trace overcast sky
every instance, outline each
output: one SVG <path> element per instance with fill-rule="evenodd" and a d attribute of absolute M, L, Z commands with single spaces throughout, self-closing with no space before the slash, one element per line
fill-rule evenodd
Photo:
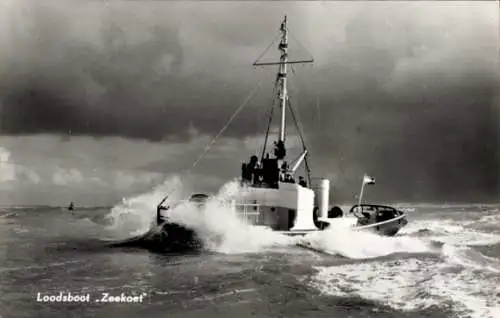
<path fill-rule="evenodd" d="M 195 171 L 201 180 L 200 187 L 213 189 L 239 173 L 241 161 L 249 158 L 263 140 L 275 72 L 273 68 L 253 68 L 252 63 L 275 38 L 283 15 L 288 14 L 290 31 L 308 51 L 303 50 L 292 38 L 291 58 L 315 57 L 314 66 L 296 66 L 290 81 L 291 101 L 299 111 L 310 151 L 313 175 L 327 175 L 335 184 L 336 199 L 349 201 L 359 189 L 359 180 L 364 172 L 376 176 L 378 184 L 368 192 L 368 198 L 377 201 L 482 201 L 495 199 L 499 194 L 498 70 L 499 30 L 498 4 L 494 2 L 275 2 L 155 1 L 2 1 L 0 16 L 0 92 L 1 200 L 16 204 L 53 203 L 70 198 L 88 203 L 110 204 L 124 195 L 147 190 L 170 174 L 189 168 L 210 138 L 220 130 L 238 106 L 261 79 L 264 83 L 247 107 L 227 130 L 217 146 Z M 292 148 L 292 155 L 298 151 L 297 140 L 290 138 Z M 266 59 L 277 57 L 274 45 Z"/>

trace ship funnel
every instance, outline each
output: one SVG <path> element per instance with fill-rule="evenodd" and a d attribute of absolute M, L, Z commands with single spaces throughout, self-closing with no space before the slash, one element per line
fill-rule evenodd
<path fill-rule="evenodd" d="M 318 207 L 318 218 L 327 218 L 328 209 L 329 205 L 329 197 L 330 183 L 328 179 L 322 178 L 314 178 L 312 181 L 312 188 L 315 194 L 315 206 Z"/>

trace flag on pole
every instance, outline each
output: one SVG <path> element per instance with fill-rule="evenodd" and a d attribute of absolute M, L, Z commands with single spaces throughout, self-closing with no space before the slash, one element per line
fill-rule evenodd
<path fill-rule="evenodd" d="M 364 175 L 363 182 L 363 184 L 371 184 L 371 185 L 375 184 L 375 178 L 371 177 L 367 175 Z"/>

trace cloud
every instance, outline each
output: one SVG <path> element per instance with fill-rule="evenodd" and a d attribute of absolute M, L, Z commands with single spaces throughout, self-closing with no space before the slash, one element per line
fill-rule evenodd
<path fill-rule="evenodd" d="M 77 183 L 78 184 L 83 182 L 84 178 L 80 171 L 76 169 L 71 169 L 57 168 L 56 172 L 52 175 L 52 180 L 55 185 L 61 186 L 65 186 L 71 184 Z"/>
<path fill-rule="evenodd" d="M 126 170 L 104 171 L 96 171 L 85 174 L 75 168 L 65 168 L 57 167 L 53 173 L 51 179 L 53 185 L 60 186 L 77 186 L 80 188 L 85 188 L 98 186 L 102 188 L 104 187 L 116 191 L 120 191 L 127 190 L 127 192 L 151 187 L 163 181 L 165 177 L 163 174 L 138 170 Z"/>
<path fill-rule="evenodd" d="M 0 148 L 0 181 L 2 182 L 11 181 L 15 181 L 16 179 L 16 172 L 15 165 L 13 165 L 10 161 L 10 152 L 3 148 Z"/>
<path fill-rule="evenodd" d="M 12 160 L 11 153 L 6 149 L 0 146 L 0 183 L 6 182 L 10 182 L 12 183 L 17 182 L 27 184 L 25 183 L 38 184 L 41 180 L 40 176 L 32 169 L 15 163 Z"/>
<path fill-rule="evenodd" d="M 163 181 L 165 177 L 163 174 L 157 173 L 146 172 L 136 171 L 117 171 L 114 176 L 114 187 L 117 189 L 130 189 L 138 186 L 141 187 L 151 187 Z"/>
<path fill-rule="evenodd" d="M 42 180 L 39 174 L 38 174 L 32 169 L 25 167 L 20 167 L 19 165 L 17 175 L 18 180 L 23 180 L 30 183 L 35 184 L 39 184 Z"/>
<path fill-rule="evenodd" d="M 113 169 L 116 161 L 124 170 L 147 166 L 154 172 L 167 173 L 184 167 L 224 125 L 258 80 L 263 79 L 265 84 L 225 133 L 227 148 L 210 154 L 210 161 L 203 168 L 214 167 L 213 174 L 228 175 L 222 156 L 228 152 L 238 159 L 231 147 L 240 147 L 239 140 L 260 137 L 267 124 L 263 114 L 269 109 L 274 70 L 250 69 L 251 64 L 273 38 L 283 14 L 288 13 L 292 33 L 316 58 L 315 67 L 296 67 L 297 75 L 290 74 L 291 99 L 303 121 L 316 174 L 333 174 L 342 187 L 336 193 L 349 199 L 356 190 L 358 175 L 368 171 L 384 181 L 372 191 L 380 200 L 460 200 L 496 198 L 499 190 L 498 108 L 493 107 L 498 86 L 498 11 L 495 2 L 434 3 L 428 2 L 350 3 L 346 5 L 332 2 L 285 3 L 267 2 L 158 2 L 145 4 L 137 2 L 87 2 L 78 6 L 61 2 L 15 1 L 2 12 L 0 30 L 0 133 L 7 135 L 46 134 L 99 137 L 102 147 L 98 151 L 90 141 L 63 144 L 48 142 L 34 147 L 43 148 L 50 144 L 60 161 L 72 160 L 81 172 L 90 169 L 90 162 L 99 162 L 100 169 Z M 128 151 L 127 137 L 145 141 L 143 145 L 135 144 L 135 153 Z M 15 157 L 15 162 L 23 163 L 33 159 Z M 91 156 L 83 149 L 95 151 Z"/>
<path fill-rule="evenodd" d="M 352 4 L 339 8 L 335 3 L 290 3 L 277 5 L 263 2 L 235 3 L 167 2 L 144 5 L 124 2 L 114 3 L 87 2 L 76 7 L 66 2 L 47 2 L 42 5 L 34 1 L 20 1 L 5 12 L 3 42 L 8 48 L 0 53 L 4 75 L 0 98 L 2 105 L 2 132 L 7 134 L 48 133 L 101 136 L 120 136 L 158 140 L 165 138 L 190 138 L 186 128 L 191 124 L 202 133 L 212 134 L 221 127 L 259 78 L 274 78 L 272 71 L 251 71 L 250 64 L 272 39 L 269 32 L 275 32 L 284 11 L 290 13 L 290 27 L 301 41 L 306 41 L 318 61 L 318 67 L 302 69 L 299 97 L 306 105 L 313 101 L 308 97 L 316 88 L 324 101 L 332 98 L 347 101 L 361 92 L 375 103 L 381 102 L 379 85 L 392 85 L 397 95 L 415 86 L 415 75 L 428 82 L 430 76 L 439 76 L 426 91 L 420 91 L 415 95 L 433 95 L 451 80 L 473 82 L 468 73 L 473 72 L 485 75 L 484 81 L 491 81 L 492 61 L 497 58 L 495 46 L 497 21 L 488 4 L 472 4 L 465 6 L 447 6 L 443 11 L 430 2 L 417 5 L 396 3 L 386 6 Z M 250 112 L 242 115 L 238 124 L 226 132 L 230 136 L 240 137 L 259 133 L 255 129 L 256 118 Z M 263 89 L 252 103 L 262 110 L 269 101 L 270 91 Z M 259 20 L 242 16 L 243 12 L 258 12 Z M 426 74 L 437 69 L 442 71 L 438 75 Z M 385 116 L 395 101 L 386 106 Z M 357 115 L 362 116 L 362 109 L 356 109 Z"/>

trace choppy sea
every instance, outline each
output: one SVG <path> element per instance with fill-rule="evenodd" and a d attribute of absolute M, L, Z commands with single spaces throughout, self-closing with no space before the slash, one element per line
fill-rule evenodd
<path fill-rule="evenodd" d="M 396 237 L 380 237 L 375 234 L 351 231 L 347 225 L 301 238 L 318 251 L 296 247 L 297 238 L 283 237 L 275 233 L 250 228 L 228 215 L 226 211 L 210 205 L 203 211 L 183 212 L 187 221 L 204 240 L 205 250 L 173 254 L 154 252 L 138 247 L 109 247 L 109 243 L 144 233 L 154 217 L 154 208 L 158 194 L 151 193 L 126 200 L 113 208 L 77 208 L 73 211 L 58 207 L 5 207 L 0 210 L 0 318 L 32 317 L 381 317 L 500 317 L 500 205 L 465 205 L 399 204 L 400 208 L 407 211 L 409 223 Z M 89 298 L 80 302 L 50 301 L 50 296 L 69 294 Z M 103 295 L 109 295 L 114 302 L 102 302 Z"/>

